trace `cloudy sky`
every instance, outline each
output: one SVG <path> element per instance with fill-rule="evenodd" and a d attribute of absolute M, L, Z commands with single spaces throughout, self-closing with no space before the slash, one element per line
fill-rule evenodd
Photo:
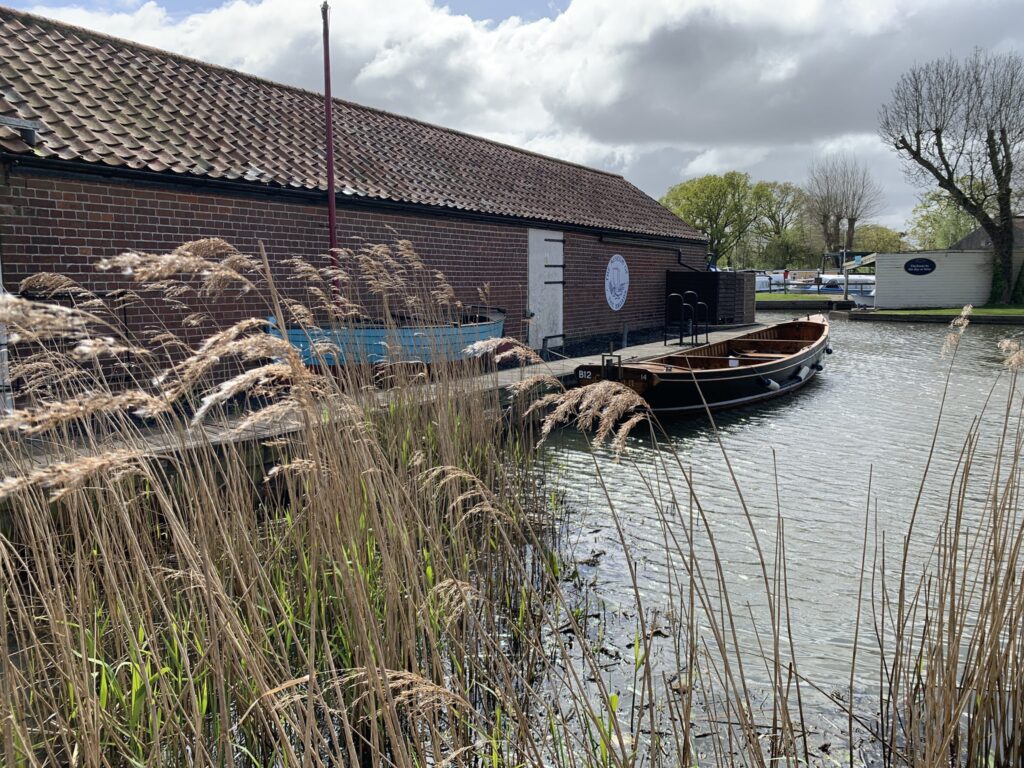
<path fill-rule="evenodd" d="M 811 158 L 834 149 L 851 150 L 868 163 L 887 192 L 887 209 L 877 220 L 901 230 L 918 193 L 904 181 L 897 158 L 875 136 L 877 112 L 900 73 L 912 64 L 977 47 L 1024 51 L 1024 9 L 1020 0 L 518 0 L 332 0 L 332 56 L 335 95 L 620 173 L 656 198 L 681 179 L 735 169 L 746 171 L 755 179 L 802 181 Z M 319 0 L 5 0 L 16 7 L 280 81 L 320 90 L 322 77 Z"/>

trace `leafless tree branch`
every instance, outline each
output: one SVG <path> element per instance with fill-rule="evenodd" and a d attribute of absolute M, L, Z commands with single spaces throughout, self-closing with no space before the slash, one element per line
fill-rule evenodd
<path fill-rule="evenodd" d="M 912 68 L 900 78 L 893 90 L 892 98 L 880 111 L 879 134 L 903 158 L 908 178 L 922 186 L 934 184 L 947 191 L 960 207 L 978 221 L 993 243 L 997 268 L 993 271 L 993 301 L 1024 300 L 1024 282 L 1012 288 L 1013 210 L 1014 192 L 1022 186 L 1021 162 L 1024 151 L 1024 57 L 1016 53 L 995 54 L 977 50 L 963 61 L 952 56 Z"/>

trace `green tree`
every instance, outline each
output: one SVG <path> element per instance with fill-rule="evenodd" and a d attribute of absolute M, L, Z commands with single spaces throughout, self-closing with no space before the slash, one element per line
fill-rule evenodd
<path fill-rule="evenodd" d="M 940 189 L 934 189 L 922 194 L 913 210 L 909 234 L 916 247 L 925 250 L 947 249 L 978 227 L 977 220 L 958 205 L 948 193 Z"/>
<path fill-rule="evenodd" d="M 754 262 L 757 267 L 767 269 L 779 269 L 801 264 L 807 260 L 807 251 L 805 239 L 799 225 L 805 207 L 804 194 L 797 185 L 787 182 L 761 181 L 753 186 L 751 194 L 755 217 L 751 230 L 752 247 L 758 252 Z"/>
<path fill-rule="evenodd" d="M 901 233 L 886 227 L 874 224 L 865 224 L 858 228 L 855 233 L 853 250 L 860 251 L 869 251 L 881 253 L 898 253 L 903 249 L 903 242 Z"/>
<path fill-rule="evenodd" d="M 798 269 L 811 268 L 817 266 L 821 253 L 810 246 L 804 232 L 799 227 L 791 227 L 780 236 L 768 241 L 763 248 L 760 266 L 765 269 Z"/>
<path fill-rule="evenodd" d="M 756 219 L 753 230 L 765 241 L 783 237 L 797 220 L 804 205 L 802 190 L 794 184 L 787 182 L 774 182 L 760 181 L 753 186 L 751 193 Z"/>
<path fill-rule="evenodd" d="M 747 234 L 755 220 L 756 214 L 752 200 L 752 186 L 748 175 L 737 171 L 731 171 L 721 175 L 709 175 L 689 180 L 673 186 L 662 198 L 660 202 L 691 225 L 705 233 L 709 239 L 708 249 L 713 259 L 717 257 L 727 263 L 729 255 Z"/>

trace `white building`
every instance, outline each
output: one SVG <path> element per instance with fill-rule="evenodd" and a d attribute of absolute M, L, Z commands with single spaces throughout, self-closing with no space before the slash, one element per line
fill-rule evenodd
<path fill-rule="evenodd" d="M 879 254 L 875 256 L 876 284 L 874 305 L 876 309 L 899 309 L 957 307 L 967 304 L 982 305 L 988 302 L 992 281 L 993 250 L 950 250 Z M 1014 251 L 1014 277 L 1024 262 L 1024 248 Z"/>

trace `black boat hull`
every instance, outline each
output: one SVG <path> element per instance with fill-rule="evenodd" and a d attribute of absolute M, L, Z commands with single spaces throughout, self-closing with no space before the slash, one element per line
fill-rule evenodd
<path fill-rule="evenodd" d="M 788 394 L 806 385 L 823 368 L 825 355 L 830 353 L 827 318 L 819 316 L 776 326 L 722 342 L 664 356 L 653 360 L 622 364 L 610 356 L 600 365 L 582 365 L 575 371 L 581 386 L 603 380 L 619 381 L 643 396 L 654 412 L 662 414 L 692 414 L 744 406 Z"/>
<path fill-rule="evenodd" d="M 805 385 L 823 368 L 824 345 L 821 349 L 777 366 L 767 366 L 761 371 L 738 369 L 708 372 L 694 372 L 670 377 L 659 377 L 659 382 L 642 394 L 654 412 L 668 414 L 702 413 L 706 410 L 714 411 L 745 406 L 788 394 Z M 769 382 L 778 384 L 777 390 Z"/>

